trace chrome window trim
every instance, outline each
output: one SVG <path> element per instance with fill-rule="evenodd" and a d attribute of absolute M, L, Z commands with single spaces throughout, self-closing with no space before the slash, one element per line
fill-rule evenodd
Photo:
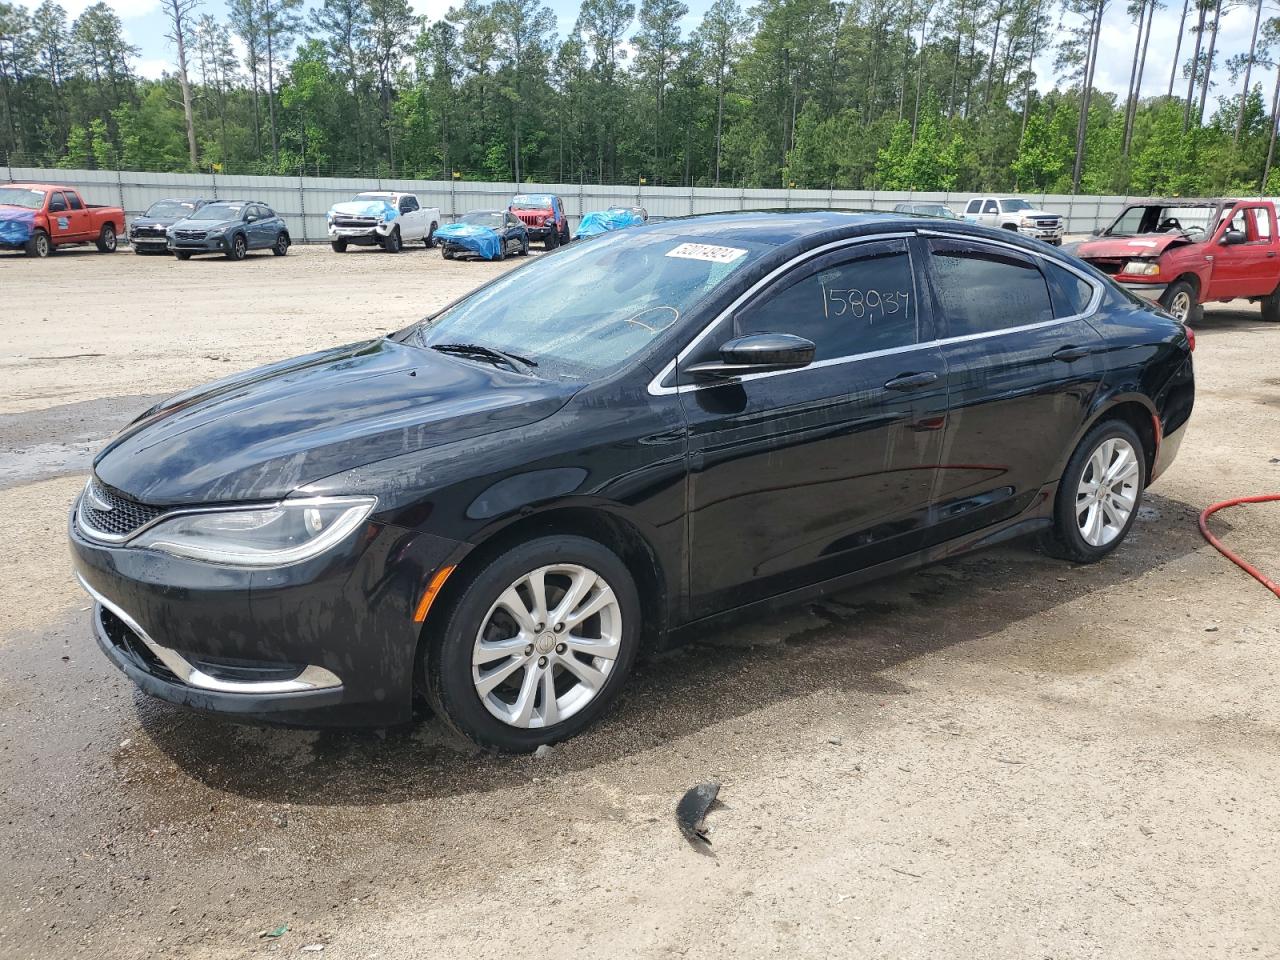
<path fill-rule="evenodd" d="M 1096 279 L 1047 251 L 1033 251 L 995 238 L 924 228 L 909 232 L 897 232 L 847 238 L 814 248 L 779 266 L 745 291 L 714 318 L 650 380 L 646 391 L 653 396 L 675 395 L 718 387 L 730 382 L 745 382 L 838 365 L 854 361 L 904 353 L 1054 326 L 1084 319 L 1096 313 L 1104 292 Z M 1085 311 L 1064 317 L 992 331 L 941 338 L 901 347 L 855 354 L 820 361 L 798 368 L 749 374 L 725 379 L 718 383 L 663 385 L 663 381 L 673 375 L 678 364 L 718 325 L 750 298 L 783 274 L 822 254 L 874 241 L 900 239 L 910 240 L 914 236 L 959 240 L 1005 248 L 1035 258 L 1039 258 L 1067 270 L 1089 285 L 1093 293 Z"/>
<path fill-rule="evenodd" d="M 82 575 L 77 572 L 76 577 L 82 587 L 96 603 L 117 616 L 182 683 L 200 689 L 222 693 L 245 694 L 283 694 L 334 688 L 342 685 L 341 678 L 325 668 L 315 665 L 306 665 L 297 677 L 287 680 L 255 681 L 225 681 L 209 675 L 198 669 L 177 651 L 159 644 L 128 613 L 90 586 Z"/>

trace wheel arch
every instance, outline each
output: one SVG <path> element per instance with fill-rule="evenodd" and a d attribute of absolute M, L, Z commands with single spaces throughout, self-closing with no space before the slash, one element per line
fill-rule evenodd
<path fill-rule="evenodd" d="M 1109 420 L 1121 420 L 1133 428 L 1142 442 L 1147 480 L 1149 484 L 1161 439 L 1158 412 L 1153 401 L 1144 394 L 1136 392 L 1124 392 L 1105 397 L 1092 409 L 1090 417 L 1073 440 L 1071 448 L 1066 455 L 1068 460 L 1085 435 L 1100 423 Z"/>

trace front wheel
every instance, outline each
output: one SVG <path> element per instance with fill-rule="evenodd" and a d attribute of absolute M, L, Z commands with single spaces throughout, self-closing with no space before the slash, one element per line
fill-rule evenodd
<path fill-rule="evenodd" d="M 523 257 L 528 256 L 530 248 L 527 236 L 522 241 L 520 250 L 519 251 L 519 255 Z"/>
<path fill-rule="evenodd" d="M 108 223 L 102 226 L 99 236 L 96 241 L 96 246 L 99 252 L 110 253 L 114 252 L 117 248 L 117 237 L 115 229 L 112 224 Z"/>
<path fill-rule="evenodd" d="M 551 229 L 547 234 L 544 240 L 544 250 L 549 251 L 556 249 L 560 243 L 560 238 L 558 229 L 553 224 Z"/>
<path fill-rule="evenodd" d="M 574 536 L 549 536 L 529 541 L 494 558 L 471 578 L 441 618 L 438 633 L 424 641 L 429 644 L 424 662 L 427 694 L 437 713 L 457 731 L 482 746 L 521 753 L 574 736 L 595 722 L 613 704 L 634 662 L 640 635 L 640 602 L 631 574 L 616 554 L 596 541 Z"/>
<path fill-rule="evenodd" d="M 1193 326 L 1199 323 L 1203 315 L 1203 306 L 1199 304 L 1195 289 L 1192 284 L 1185 280 L 1179 280 L 1169 285 L 1160 300 L 1161 306 L 1179 321 Z"/>
<path fill-rule="evenodd" d="M 247 242 L 244 234 L 236 234 L 232 240 L 226 254 L 227 258 L 237 261 L 242 261 L 247 256 Z"/>
<path fill-rule="evenodd" d="M 401 235 L 398 226 L 387 236 L 383 242 L 383 247 L 386 252 L 391 253 L 398 253 L 402 247 Z"/>
<path fill-rule="evenodd" d="M 450 260 L 454 259 L 454 254 L 452 250 L 446 246 L 442 246 L 441 253 L 443 259 Z"/>
<path fill-rule="evenodd" d="M 344 239 L 336 239 L 331 241 L 331 249 L 337 253 L 345 253 L 347 249 L 347 241 Z"/>
<path fill-rule="evenodd" d="M 192 255 L 190 252 L 182 251 L 176 251 L 175 254 L 176 259 L 180 261 L 189 261 Z"/>
<path fill-rule="evenodd" d="M 277 237 L 272 249 L 273 254 L 277 256 L 283 256 L 287 255 L 290 244 L 290 239 L 286 233 L 281 232 Z"/>
<path fill-rule="evenodd" d="M 37 229 L 26 243 L 24 249 L 27 256 L 37 258 L 45 258 L 51 255 L 54 249 L 49 236 L 45 231 Z"/>
<path fill-rule="evenodd" d="M 1056 495 L 1053 526 L 1043 542 L 1047 553 L 1079 563 L 1095 563 L 1116 548 L 1128 533 L 1136 517 L 1146 482 L 1146 459 L 1142 442 L 1131 425 L 1121 420 L 1108 420 L 1095 426 L 1080 443 L 1067 465 Z"/>

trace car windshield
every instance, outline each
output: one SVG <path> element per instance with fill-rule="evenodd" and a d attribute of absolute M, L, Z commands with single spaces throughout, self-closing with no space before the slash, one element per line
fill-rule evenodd
<path fill-rule="evenodd" d="M 170 200 L 162 200 L 154 203 L 147 209 L 145 216 L 158 219 L 177 219 L 187 217 L 197 208 L 194 201 Z"/>
<path fill-rule="evenodd" d="M 19 187 L 0 187 L 0 205 L 16 206 L 34 210 L 40 209 L 43 204 L 45 196 L 45 191 Z"/>
<path fill-rule="evenodd" d="M 461 223 L 488 227 L 496 230 L 503 228 L 505 221 L 504 213 L 489 211 L 477 211 L 465 215 L 459 219 Z"/>
<path fill-rule="evenodd" d="M 552 203 L 552 199 L 550 195 L 518 195 L 512 200 L 511 209 L 516 210 L 539 210 L 550 209 Z"/>
<path fill-rule="evenodd" d="M 380 201 L 393 202 L 393 195 L 386 193 L 371 192 L 367 193 L 362 193 L 358 194 L 353 198 L 352 202 L 363 201 Z"/>
<path fill-rule="evenodd" d="M 1003 210 L 1011 212 L 1032 209 L 1031 205 L 1025 200 L 1014 198 L 1000 200 L 1003 208 Z"/>
<path fill-rule="evenodd" d="M 500 278 L 415 328 L 413 339 L 423 345 L 474 344 L 529 358 L 538 364 L 538 372 L 584 379 L 596 378 L 622 366 L 732 276 L 763 256 L 770 247 L 756 242 L 735 241 L 723 245 L 669 233 L 625 231 L 608 234 L 531 263 Z"/>
<path fill-rule="evenodd" d="M 206 221 L 217 221 L 238 219 L 245 204 L 241 203 L 211 203 L 194 212 L 188 219 Z"/>
<path fill-rule="evenodd" d="M 1208 234 L 1217 224 L 1219 207 L 1211 205 L 1150 205 L 1128 207 L 1106 231 L 1106 235 L 1117 237 L 1135 236 L 1145 233 L 1184 233 L 1194 237 Z"/>

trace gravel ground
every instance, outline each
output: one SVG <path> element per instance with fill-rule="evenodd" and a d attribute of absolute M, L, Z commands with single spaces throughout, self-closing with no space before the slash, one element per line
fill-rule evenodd
<path fill-rule="evenodd" d="M 1154 488 L 1128 542 L 1107 561 L 1087 569 L 1047 559 L 1022 543 L 930 568 L 767 620 L 706 636 L 690 647 L 640 666 L 619 708 L 601 727 L 539 759 L 480 756 L 449 740 L 432 719 L 380 734 L 261 729 L 190 715 L 141 696 L 93 647 L 86 599 L 71 581 L 63 533 L 67 509 L 96 446 L 157 396 L 252 365 L 397 327 L 510 266 L 441 261 L 438 253 L 296 249 L 285 259 L 259 254 L 242 263 L 63 252 L 44 262 L 0 255 L 0 504 L 6 575 L 0 581 L 0 841 L 8 861 L 0 887 L 0 957 L 242 957 L 272 954 L 345 958 L 775 956 L 921 958 L 1280 957 L 1280 795 L 1280 695 L 1274 661 L 1280 630 L 1275 599 L 1205 545 L 1194 527 L 1197 510 L 1218 498 L 1280 490 L 1280 333 L 1245 303 L 1212 308 L 1198 329 L 1199 403 L 1178 462 Z M 1280 573 L 1280 505 L 1226 511 L 1214 528 L 1274 575 Z M 684 788 L 712 777 L 724 782 L 710 857 L 691 850 L 674 827 L 673 806 Z"/>

